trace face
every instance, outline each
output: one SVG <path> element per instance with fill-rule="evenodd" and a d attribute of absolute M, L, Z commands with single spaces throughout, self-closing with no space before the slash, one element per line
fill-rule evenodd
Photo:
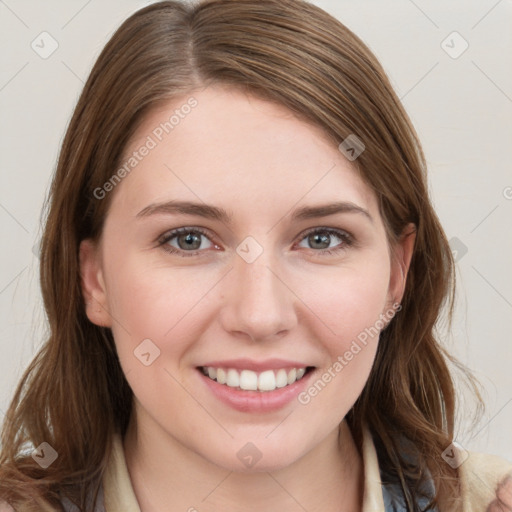
<path fill-rule="evenodd" d="M 124 161 L 138 160 L 115 187 L 99 245 L 84 240 L 81 245 L 82 284 L 90 321 L 112 329 L 122 368 L 135 396 L 135 412 L 140 428 L 156 428 L 205 459 L 228 469 L 243 470 L 244 451 L 262 454 L 257 470 L 287 466 L 317 447 L 334 432 L 361 393 L 370 372 L 377 348 L 378 332 L 394 314 L 392 303 L 400 300 L 411 249 L 404 241 L 396 247 L 397 261 L 392 257 L 375 196 L 340 151 L 317 128 L 298 119 L 284 108 L 217 85 L 173 101 L 148 115 L 126 148 Z M 178 109 L 172 129 L 162 127 Z"/>

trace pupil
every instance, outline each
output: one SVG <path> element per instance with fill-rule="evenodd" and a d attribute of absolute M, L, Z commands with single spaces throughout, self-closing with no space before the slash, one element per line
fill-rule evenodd
<path fill-rule="evenodd" d="M 310 244 L 311 244 L 313 248 L 318 248 L 323 249 L 329 247 L 330 237 L 328 234 L 315 234 L 311 236 L 310 237 Z M 316 245 L 319 244 L 320 246 Z"/>
<path fill-rule="evenodd" d="M 201 244 L 200 237 L 194 234 L 190 234 L 182 235 L 178 238 L 180 248 L 191 249 L 197 249 L 199 248 Z M 183 244 L 181 243 L 184 242 Z"/>

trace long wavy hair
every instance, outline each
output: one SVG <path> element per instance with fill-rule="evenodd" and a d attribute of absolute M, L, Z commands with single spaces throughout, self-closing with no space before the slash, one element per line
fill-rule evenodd
<path fill-rule="evenodd" d="M 112 194 L 99 201 L 94 194 L 117 170 L 126 144 L 147 114 L 164 102 L 218 82 L 287 107 L 299 117 L 320 127 L 337 147 L 349 134 L 357 134 L 366 147 L 355 163 L 363 179 L 376 194 L 390 245 L 396 241 L 408 222 L 416 225 L 416 241 L 400 311 L 381 335 L 375 362 L 364 390 L 347 417 L 357 445 L 361 445 L 363 425 L 367 425 L 374 439 L 385 481 L 396 484 L 402 491 L 408 511 L 419 510 L 416 501 L 429 477 L 437 489 L 432 504 L 451 512 L 457 509 L 457 498 L 460 494 L 458 473 L 440 457 L 453 438 L 456 393 L 449 365 L 456 362 L 440 344 L 435 324 L 445 308 L 451 318 L 455 289 L 454 264 L 449 244 L 429 199 L 425 159 L 416 132 L 376 57 L 356 35 L 325 11 L 303 0 L 209 0 L 193 4 L 170 1 L 157 2 L 138 11 L 123 23 L 104 48 L 91 71 L 66 132 L 45 209 L 45 223 L 40 256 L 40 281 L 49 328 L 49 336 L 24 373 L 6 415 L 1 436 L 0 471 L 0 496 L 19 511 L 39 510 L 42 501 L 62 511 L 61 498 L 68 498 L 83 512 L 94 510 L 87 497 L 97 497 L 115 432 L 124 435 L 131 414 L 133 394 L 120 366 L 111 330 L 92 324 L 87 318 L 80 284 L 79 243 L 86 238 L 99 239 Z M 59 455 L 46 470 L 34 462 L 29 450 L 47 441 Z M 480 407 L 481 397 L 474 386 Z"/>

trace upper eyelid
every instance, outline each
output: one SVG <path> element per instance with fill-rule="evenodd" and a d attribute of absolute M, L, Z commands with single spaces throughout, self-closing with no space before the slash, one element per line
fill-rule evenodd
<path fill-rule="evenodd" d="M 324 226 L 318 226 L 320 227 L 315 227 L 307 229 L 306 230 L 301 232 L 298 236 L 299 236 L 303 237 L 301 239 L 308 235 L 308 234 L 316 232 L 322 232 L 322 231 L 330 233 L 347 235 L 345 236 L 352 238 L 352 236 L 348 231 L 344 229 Z"/>
<path fill-rule="evenodd" d="M 179 235 L 183 233 L 193 232 L 197 232 L 205 236 L 211 236 L 211 232 L 209 229 L 197 226 L 185 226 L 177 228 L 171 229 L 166 231 L 159 236 L 158 235 L 158 240 L 169 239 Z"/>

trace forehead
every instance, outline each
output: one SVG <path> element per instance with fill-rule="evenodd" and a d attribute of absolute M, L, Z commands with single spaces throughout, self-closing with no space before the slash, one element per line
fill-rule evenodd
<path fill-rule="evenodd" d="M 338 150 L 336 146 L 319 127 L 300 119 L 284 106 L 262 100 L 229 87 L 216 85 L 174 99 L 152 111 L 146 116 L 127 146 L 122 160 L 125 164 L 131 159 L 134 165 L 116 191 L 116 196 L 122 196 L 123 203 L 139 210 L 152 201 L 160 201 L 172 197 L 216 203 L 220 201 L 233 203 L 233 207 L 253 205 L 274 210 L 281 205 L 290 206 L 303 200 L 349 200 L 371 209 L 376 208 L 375 198 L 351 163 Z"/>

